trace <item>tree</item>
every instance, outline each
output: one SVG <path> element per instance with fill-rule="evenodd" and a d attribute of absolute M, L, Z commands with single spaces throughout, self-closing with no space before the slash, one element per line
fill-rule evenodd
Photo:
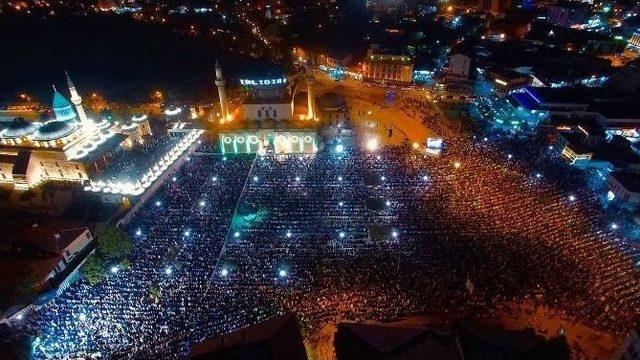
<path fill-rule="evenodd" d="M 106 272 L 104 268 L 104 264 L 100 258 L 94 253 L 88 257 L 81 269 L 81 272 L 84 278 L 92 285 L 94 285 L 100 282 L 106 276 Z"/>
<path fill-rule="evenodd" d="M 98 238 L 98 248 L 104 260 L 120 259 L 130 254 L 133 248 L 133 243 L 129 236 L 122 230 L 116 227 L 108 227 Z"/>

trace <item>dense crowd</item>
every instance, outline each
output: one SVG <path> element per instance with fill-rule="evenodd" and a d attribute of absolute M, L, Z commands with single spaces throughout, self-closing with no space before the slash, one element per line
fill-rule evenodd
<path fill-rule="evenodd" d="M 442 116 L 418 101 L 405 101 L 399 106 L 412 116 L 422 116 L 424 123 L 448 139 L 443 157 L 430 157 L 408 147 L 385 148 L 373 153 L 351 147 L 340 153 L 328 149 L 314 155 L 213 155 L 204 147 L 173 176 L 126 228 L 137 243 L 131 269 L 115 271 L 103 282 L 93 287 L 81 281 L 28 320 L 23 329 L 37 336 L 34 354 L 36 358 L 83 355 L 97 352 L 122 357 L 183 356 L 194 342 L 262 321 L 285 311 L 295 311 L 311 341 L 322 325 L 342 320 L 388 320 L 415 314 L 452 314 L 452 321 L 463 316 L 490 317 L 507 303 L 529 302 L 553 308 L 562 319 L 586 323 L 599 329 L 616 332 L 631 328 L 640 308 L 639 275 L 633 260 L 639 257 L 638 246 L 609 226 L 597 193 L 583 183 L 581 173 L 565 170 L 546 146 L 536 142 L 500 143 L 451 131 L 440 122 Z"/>

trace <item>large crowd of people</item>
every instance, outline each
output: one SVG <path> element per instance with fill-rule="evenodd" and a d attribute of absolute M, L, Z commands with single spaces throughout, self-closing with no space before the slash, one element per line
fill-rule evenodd
<path fill-rule="evenodd" d="M 640 311 L 639 273 L 633 261 L 639 257 L 638 246 L 612 228 L 600 210 L 598 194 L 583 183 L 581 175 L 553 162 L 552 150 L 541 144 L 499 142 L 454 132 L 439 121 L 441 115 L 418 101 L 405 101 L 399 106 L 413 117 L 422 114 L 424 124 L 447 138 L 447 147 L 442 157 L 432 157 L 406 146 L 369 151 L 348 147 L 338 154 L 331 146 L 314 155 L 220 155 L 203 148 L 169 179 L 126 228 L 136 243 L 131 269 L 112 268 L 108 279 L 93 287 L 82 280 L 38 312 L 34 318 L 25 320 L 23 330 L 34 335 L 34 358 L 81 356 L 94 353 L 124 357 L 182 357 L 195 342 L 268 319 L 287 310 L 299 316 L 306 336 L 312 341 L 321 326 L 343 320 L 389 320 L 416 314 L 449 314 L 452 319 L 468 316 L 479 318 L 490 317 L 505 304 L 527 301 L 551 308 L 565 320 L 583 323 L 615 334 L 630 328 Z"/>

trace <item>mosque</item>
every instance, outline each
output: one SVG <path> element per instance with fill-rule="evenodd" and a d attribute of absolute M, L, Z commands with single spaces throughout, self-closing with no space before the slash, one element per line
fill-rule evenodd
<path fill-rule="evenodd" d="M 66 79 L 70 96 L 70 101 L 54 87 L 52 103 L 53 117 L 42 121 L 29 121 L 19 117 L 0 119 L 0 184 L 8 184 L 19 190 L 27 190 L 47 181 L 74 182 L 84 184 L 90 181 L 92 176 L 108 165 L 110 157 L 119 149 L 131 148 L 135 142 L 144 142 L 144 137 L 151 134 L 151 129 L 146 116 L 135 116 L 129 121 L 122 123 L 113 122 L 106 119 L 94 120 L 88 117 L 82 104 L 82 99 L 67 73 Z"/>
<path fill-rule="evenodd" d="M 294 113 L 295 103 L 292 88 L 289 79 L 285 76 L 239 79 L 240 83 L 248 92 L 235 115 L 244 125 L 242 130 L 222 131 L 218 133 L 221 153 L 254 153 L 263 154 L 269 151 L 276 153 L 314 153 L 318 151 L 320 145 L 316 129 L 319 118 L 316 113 L 316 102 L 312 75 L 307 72 L 305 81 L 307 86 L 305 108 L 305 113 L 298 116 Z M 220 63 L 216 61 L 215 71 L 216 77 L 215 83 L 218 89 L 218 96 L 221 111 L 220 118 L 220 124 L 231 121 L 234 117 L 229 109 L 225 87 L 226 82 L 223 76 Z"/>

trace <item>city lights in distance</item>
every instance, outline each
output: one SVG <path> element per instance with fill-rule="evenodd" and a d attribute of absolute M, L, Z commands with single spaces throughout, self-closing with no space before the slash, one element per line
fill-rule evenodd
<path fill-rule="evenodd" d="M 110 270 L 110 272 L 115 274 L 116 273 L 119 271 L 119 267 L 117 266 L 112 266 Z"/>
<path fill-rule="evenodd" d="M 392 237 L 395 238 L 399 237 L 398 236 L 398 232 L 397 231 L 393 231 L 392 233 Z"/>
<path fill-rule="evenodd" d="M 142 235 L 142 231 L 139 229 L 137 229 L 135 233 L 136 236 L 140 236 Z"/>
<path fill-rule="evenodd" d="M 571 201 L 575 201 L 576 199 L 577 198 L 573 195 L 570 195 L 568 199 Z"/>
<path fill-rule="evenodd" d="M 341 208 L 344 204 L 341 200 L 338 204 Z"/>
<path fill-rule="evenodd" d="M 226 277 L 228 274 L 228 270 L 225 268 L 224 268 L 220 271 L 220 275 L 223 277 Z"/>
<path fill-rule="evenodd" d="M 161 206 L 162 202 L 161 204 L 161 201 L 156 201 L 155 204 L 157 207 Z"/>
<path fill-rule="evenodd" d="M 614 230 L 618 229 L 618 225 L 616 223 L 612 223 L 610 226 L 612 230 Z"/>
<path fill-rule="evenodd" d="M 204 207 L 205 205 L 205 201 L 200 201 L 199 203 L 200 207 Z"/>
<path fill-rule="evenodd" d="M 288 238 L 290 238 L 292 235 L 291 231 L 287 231 L 286 236 Z"/>
<path fill-rule="evenodd" d="M 340 238 L 344 238 L 346 235 L 345 233 L 341 231 L 340 233 L 339 231 L 339 236 Z"/>
<path fill-rule="evenodd" d="M 234 231 L 234 237 L 237 238 L 240 236 L 240 232 L 236 231 L 235 233 Z"/>
<path fill-rule="evenodd" d="M 287 271 L 282 269 L 280 270 L 279 271 L 279 276 L 282 277 L 286 277 L 287 275 Z"/>
<path fill-rule="evenodd" d="M 607 196 L 607 200 L 610 201 L 614 200 L 615 196 L 615 195 L 612 191 L 608 191 Z"/>
<path fill-rule="evenodd" d="M 185 232 L 184 230 L 184 235 L 185 237 L 189 237 L 191 234 L 190 230 L 186 230 Z"/>
<path fill-rule="evenodd" d="M 256 176 L 254 176 L 253 179 L 254 182 L 257 182 L 258 181 L 258 177 Z"/>
<path fill-rule="evenodd" d="M 171 267 L 167 267 L 164 272 L 165 272 L 166 275 L 170 275 L 174 272 L 173 271 Z"/>
<path fill-rule="evenodd" d="M 337 144 L 339 145 L 336 145 L 335 149 L 336 153 L 342 153 L 344 150 L 344 146 L 341 144 Z"/>

